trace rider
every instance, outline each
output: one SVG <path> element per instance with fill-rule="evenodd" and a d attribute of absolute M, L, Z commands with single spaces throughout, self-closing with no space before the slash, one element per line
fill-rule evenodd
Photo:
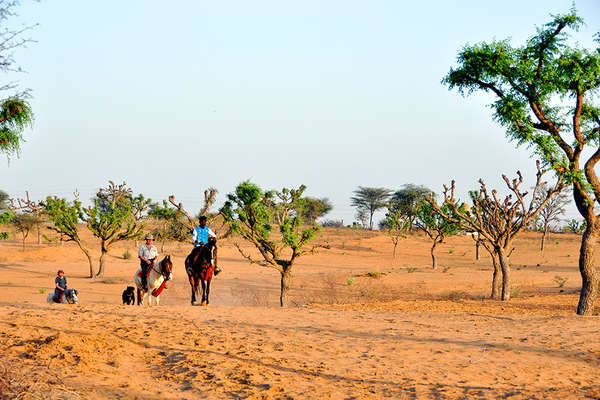
<path fill-rule="evenodd" d="M 154 239 L 152 234 L 147 234 L 145 237 L 146 243 L 141 245 L 139 249 L 138 256 L 140 263 L 142 271 L 141 276 L 141 281 L 143 289 L 147 291 L 147 275 L 148 269 L 152 267 L 156 258 L 158 257 L 158 251 L 156 247 L 151 243 Z"/>
<path fill-rule="evenodd" d="M 57 277 L 55 279 L 55 291 L 53 299 L 54 302 L 60 303 L 67 287 L 67 280 L 62 269 L 59 269 L 57 273 Z"/>
<path fill-rule="evenodd" d="M 199 222 L 199 226 L 194 229 L 192 235 L 193 243 L 195 247 L 200 247 L 207 243 L 209 236 L 216 239 L 216 235 L 211 229 L 211 228 L 206 225 L 207 221 L 207 217 L 203 215 L 198 218 Z M 214 272 L 215 276 L 219 274 L 222 270 L 217 266 L 215 264 L 215 268 Z"/>

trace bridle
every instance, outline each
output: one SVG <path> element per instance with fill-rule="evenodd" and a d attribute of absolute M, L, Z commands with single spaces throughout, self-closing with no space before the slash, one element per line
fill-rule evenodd
<path fill-rule="evenodd" d="M 163 262 L 166 260 L 164 259 L 157 264 L 160 266 L 160 270 L 156 270 L 155 268 L 156 264 L 152 266 L 152 270 L 157 273 L 161 275 L 162 275 L 165 280 L 169 280 L 169 277 L 170 273 L 164 267 Z"/>

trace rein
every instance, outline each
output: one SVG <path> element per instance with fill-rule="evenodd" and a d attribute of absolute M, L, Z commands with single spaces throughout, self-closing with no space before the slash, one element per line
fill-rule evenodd
<path fill-rule="evenodd" d="M 162 272 L 163 268 L 163 261 L 165 260 L 163 260 L 158 263 L 156 263 L 160 266 L 160 270 L 156 270 L 155 268 L 156 264 L 153 265 L 152 268 L 153 271 L 161 275 L 166 280 L 164 281 L 168 280 L 168 276 L 167 276 Z"/>

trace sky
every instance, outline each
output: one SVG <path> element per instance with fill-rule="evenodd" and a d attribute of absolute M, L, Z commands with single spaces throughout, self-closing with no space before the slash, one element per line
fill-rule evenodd
<path fill-rule="evenodd" d="M 75 189 L 86 200 L 111 179 L 159 202 L 173 193 L 192 214 L 200 210 L 204 188 L 215 187 L 219 192 L 217 200 L 221 204 L 238 183 L 249 179 L 267 190 L 307 185 L 306 196 L 328 197 L 335 207 L 326 219 L 343 219 L 349 225 L 355 218 L 349 199 L 358 185 L 396 189 L 407 183 L 424 185 L 437 192 L 453 178 L 462 197 L 482 177 L 491 188 L 503 185 L 501 174 L 512 176 L 519 169 L 532 184 L 536 165 L 530 151 L 507 141 L 503 128 L 493 122 L 486 95 L 475 95 L 465 98 L 441 84 L 463 45 L 509 37 L 518 46 L 553 14 L 568 12 L 572 0 L 436 1 L 221 1 L 140 1 L 22 0 L 12 26 L 38 23 L 29 36 L 36 41 L 15 54 L 17 62 L 27 73 L 16 76 L 21 87 L 31 89 L 35 125 L 24 133 L 26 141 L 19 158 L 0 159 L 0 188 L 16 198 L 28 191 L 34 200 L 53 194 L 70 200 Z M 573 38 L 589 48 L 594 34 L 600 30 L 600 1 L 578 0 L 575 6 L 587 24 Z"/>

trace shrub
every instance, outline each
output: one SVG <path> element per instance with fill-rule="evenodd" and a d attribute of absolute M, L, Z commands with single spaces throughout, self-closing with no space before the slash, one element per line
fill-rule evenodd
<path fill-rule="evenodd" d="M 445 273 L 449 270 L 450 270 L 451 267 L 449 266 L 443 266 L 442 272 Z"/>
<path fill-rule="evenodd" d="M 418 268 L 412 267 L 408 267 L 407 270 L 408 273 L 412 273 L 418 270 L 416 269 Z"/>
<path fill-rule="evenodd" d="M 367 273 L 367 276 L 373 278 L 379 279 L 381 276 L 382 275 L 381 272 L 377 271 L 371 271 Z"/>
<path fill-rule="evenodd" d="M 556 275 L 553 280 L 558 286 L 560 288 L 564 287 L 565 284 L 568 280 L 568 278 L 557 275 Z"/>
<path fill-rule="evenodd" d="M 46 293 L 46 289 L 44 288 L 40 288 L 39 291 L 40 294 L 42 294 Z"/>
<path fill-rule="evenodd" d="M 321 226 L 326 227 L 340 228 L 344 227 L 343 220 L 326 220 L 321 223 Z"/>
<path fill-rule="evenodd" d="M 130 252 L 129 253 L 129 249 L 126 249 L 123 253 L 122 255 L 124 259 L 129 260 L 127 259 L 131 259 L 132 256 Z"/>
<path fill-rule="evenodd" d="M 353 277 L 348 277 L 346 281 L 347 285 L 349 286 L 353 285 L 355 281 Z"/>
<path fill-rule="evenodd" d="M 512 288 L 511 293 L 511 297 L 512 297 L 516 298 L 521 296 L 522 294 L 522 290 L 520 287 L 516 286 Z"/>

